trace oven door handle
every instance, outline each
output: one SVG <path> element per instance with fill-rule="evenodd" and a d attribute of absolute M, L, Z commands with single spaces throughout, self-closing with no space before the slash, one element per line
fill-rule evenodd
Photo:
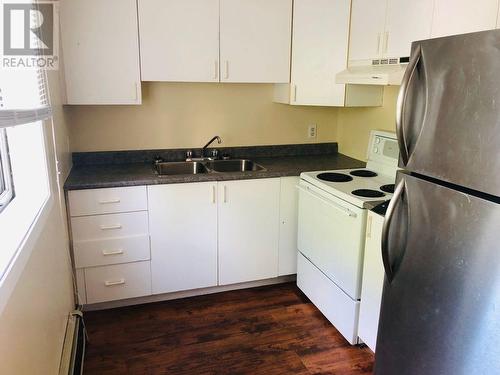
<path fill-rule="evenodd" d="M 404 192 L 405 188 L 405 181 L 403 178 L 399 183 L 396 188 L 393 196 L 388 206 L 385 217 L 382 230 L 381 247 L 382 259 L 384 268 L 388 282 L 391 283 L 394 275 L 394 271 L 391 265 L 389 253 L 389 232 L 392 222 L 394 215 L 395 209 Z"/>
<path fill-rule="evenodd" d="M 320 200 L 324 203 L 337 210 L 350 217 L 356 218 L 357 214 L 346 208 L 326 198 L 315 192 L 308 187 L 304 187 L 300 185 L 296 185 L 296 188 L 301 191 L 305 193 L 309 194 L 316 198 Z"/>

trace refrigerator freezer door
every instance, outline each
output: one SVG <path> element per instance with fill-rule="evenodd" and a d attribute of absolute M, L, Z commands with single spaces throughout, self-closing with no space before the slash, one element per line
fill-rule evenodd
<path fill-rule="evenodd" d="M 398 138 L 401 152 L 400 167 L 404 169 L 496 196 L 500 196 L 500 108 L 500 30 L 489 31 L 428 40 L 413 43 L 411 61 L 405 74 L 398 100 Z"/>
<path fill-rule="evenodd" d="M 386 257 L 385 268 L 390 277 L 385 278 L 377 343 L 375 375 L 500 374 L 500 230 L 500 204 L 473 196 L 399 172 L 398 179 L 401 183 L 400 194 L 396 194 L 386 216 L 393 214 L 393 219 L 388 229 L 387 248 L 381 250 Z"/>

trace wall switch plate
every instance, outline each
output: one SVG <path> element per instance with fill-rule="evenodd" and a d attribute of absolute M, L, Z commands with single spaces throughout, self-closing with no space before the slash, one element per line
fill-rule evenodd
<path fill-rule="evenodd" d="M 313 139 L 315 139 L 317 136 L 317 125 L 315 124 L 310 124 L 308 128 L 308 138 Z"/>

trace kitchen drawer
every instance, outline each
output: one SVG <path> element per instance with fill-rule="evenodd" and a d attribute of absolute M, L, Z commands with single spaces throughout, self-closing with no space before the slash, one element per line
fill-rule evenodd
<path fill-rule="evenodd" d="M 87 303 L 95 303 L 137 297 L 151 295 L 151 280 L 150 261 L 139 262 L 89 268 L 85 269 L 85 276 Z"/>
<path fill-rule="evenodd" d="M 117 214 L 77 217 L 71 219 L 73 242 L 88 240 L 94 240 L 116 238 L 149 234 L 148 223 L 148 214 L 146 210 L 141 212 L 123 213 Z"/>
<path fill-rule="evenodd" d="M 81 268 L 116 264 L 147 260 L 150 260 L 150 242 L 149 235 L 135 236 L 100 240 L 80 241 L 76 241 L 73 246 L 76 268 Z"/>
<path fill-rule="evenodd" d="M 138 211 L 147 210 L 147 195 L 145 186 L 138 186 L 136 187 L 112 188 L 85 190 L 76 190 L 68 192 L 70 212 L 70 216 L 79 216 Z"/>
<path fill-rule="evenodd" d="M 346 339 L 349 343 L 353 345 L 357 343 L 357 337 L 358 325 L 360 302 L 352 299 L 346 294 L 334 283 L 329 279 L 313 264 L 299 252 L 298 257 L 297 285 L 312 302 Z"/>

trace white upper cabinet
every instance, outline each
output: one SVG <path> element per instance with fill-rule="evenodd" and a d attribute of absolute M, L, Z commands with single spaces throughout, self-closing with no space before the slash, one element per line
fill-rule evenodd
<path fill-rule="evenodd" d="M 497 23 L 497 28 L 500 28 L 500 2 L 499 4 L 498 10 Z"/>
<path fill-rule="evenodd" d="M 141 104 L 141 96 L 137 11 L 136 0 L 73 0 L 61 2 L 61 30 L 66 90 L 67 104 Z"/>
<path fill-rule="evenodd" d="M 385 30 L 383 35 L 381 48 L 383 56 L 388 57 L 401 57 L 410 56 L 412 41 L 427 39 L 431 37 L 431 30 L 434 0 L 388 0 L 387 14 Z"/>
<path fill-rule="evenodd" d="M 282 83 L 289 82 L 290 74 L 291 27 L 292 19 L 292 0 L 220 0 L 220 48 L 221 70 L 221 82 L 276 83 Z"/>
<path fill-rule="evenodd" d="M 438 37 L 493 29 L 496 27 L 498 11 L 498 0 L 435 0 L 433 21 L 432 26 L 432 37 Z"/>
<path fill-rule="evenodd" d="M 387 0 L 353 0 L 352 5 L 350 39 L 349 60 L 368 60 L 380 56 L 386 16 Z"/>
<path fill-rule="evenodd" d="M 347 61 L 349 26 L 350 0 L 295 0 L 294 5 L 292 64 L 291 74 L 292 90 L 292 104 L 343 106 L 345 95 L 345 85 L 335 83 L 335 74 L 345 69 Z"/>
<path fill-rule="evenodd" d="M 142 81 L 173 81 L 196 82 L 219 82 L 219 0 L 138 0 L 141 56 Z"/>
<path fill-rule="evenodd" d="M 278 271 L 280 200 L 280 178 L 262 179 L 219 182 L 218 186 L 219 194 L 218 218 L 219 270 L 219 285 L 225 285 L 277 277 Z"/>

